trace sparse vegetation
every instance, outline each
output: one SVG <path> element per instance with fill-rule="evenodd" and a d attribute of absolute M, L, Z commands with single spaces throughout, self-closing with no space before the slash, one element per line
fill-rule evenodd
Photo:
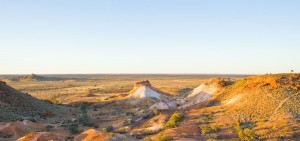
<path fill-rule="evenodd" d="M 80 124 L 83 124 L 85 126 L 91 126 L 89 114 L 88 116 L 88 109 L 87 111 L 88 106 L 86 104 L 82 104 L 80 107 L 81 113 L 79 116 L 78 120 Z"/>
<path fill-rule="evenodd" d="M 254 132 L 254 131 L 248 128 L 244 128 L 246 129 L 242 129 L 238 131 L 238 134 L 241 140 L 246 141 L 255 141 L 257 138 L 257 136 Z"/>
<path fill-rule="evenodd" d="M 156 109 L 152 109 L 152 111 L 154 114 L 155 115 L 159 115 L 160 111 L 159 110 L 155 108 Z"/>
<path fill-rule="evenodd" d="M 205 141 L 217 141 L 219 139 L 219 135 L 215 134 L 209 134 L 208 137 L 209 138 Z"/>
<path fill-rule="evenodd" d="M 242 127 L 241 124 L 239 120 L 238 120 L 234 122 L 233 125 L 234 130 L 238 135 L 241 140 L 246 141 L 256 141 L 254 140 L 258 139 L 258 137 L 253 130 L 245 127 L 243 129 L 243 125 Z"/>
<path fill-rule="evenodd" d="M 60 97 L 59 95 L 55 95 L 53 96 L 49 99 L 53 104 L 61 104 L 59 100 L 56 99 Z"/>
<path fill-rule="evenodd" d="M 215 132 L 219 130 L 219 127 L 215 125 L 210 126 L 208 125 L 200 125 L 202 135 L 207 135 L 207 134 Z"/>
<path fill-rule="evenodd" d="M 47 131 L 51 131 L 54 127 L 53 125 L 47 125 L 46 127 Z"/>
<path fill-rule="evenodd" d="M 158 136 L 158 141 L 172 141 L 173 139 L 173 137 L 167 134 L 161 133 L 159 133 Z"/>
<path fill-rule="evenodd" d="M 145 141 L 153 141 L 150 137 L 146 137 L 142 140 Z"/>
<path fill-rule="evenodd" d="M 115 128 L 111 125 L 105 128 L 103 128 L 103 131 L 108 132 L 112 132 L 114 129 Z"/>
<path fill-rule="evenodd" d="M 79 132 L 78 125 L 77 121 L 75 120 L 73 121 L 71 121 L 68 127 L 69 132 L 72 134 L 77 134 Z"/>
<path fill-rule="evenodd" d="M 173 113 L 173 114 L 168 121 L 165 126 L 165 127 L 169 128 L 173 128 L 177 126 L 178 126 L 179 122 L 181 122 L 183 119 L 183 114 L 179 112 L 177 112 Z"/>

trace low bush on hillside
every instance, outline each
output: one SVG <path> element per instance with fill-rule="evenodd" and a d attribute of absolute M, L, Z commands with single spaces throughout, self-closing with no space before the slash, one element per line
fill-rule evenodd
<path fill-rule="evenodd" d="M 78 120 L 79 124 L 81 124 L 85 126 L 92 127 L 97 127 L 97 125 L 93 124 L 95 123 L 90 122 L 90 118 L 88 112 L 88 106 L 87 104 L 83 104 L 80 106 L 81 112 L 82 113 L 78 116 Z"/>
<path fill-rule="evenodd" d="M 47 125 L 46 127 L 47 131 L 51 131 L 54 127 L 53 125 Z"/>
<path fill-rule="evenodd" d="M 145 141 L 153 141 L 150 137 L 146 137 L 142 140 Z"/>
<path fill-rule="evenodd" d="M 173 113 L 173 114 L 168 121 L 165 126 L 167 128 L 176 128 L 174 127 L 178 126 L 179 122 L 181 122 L 183 119 L 183 114 L 178 112 L 177 112 Z"/>
<path fill-rule="evenodd" d="M 213 119 L 213 115 L 211 114 L 207 115 L 203 115 L 201 121 L 201 123 L 206 124 L 211 123 L 209 122 Z"/>
<path fill-rule="evenodd" d="M 206 125 L 200 125 L 202 135 L 207 135 L 207 134 L 215 132 L 219 130 L 219 127 L 216 125 L 210 125 L 212 126 Z"/>
<path fill-rule="evenodd" d="M 61 104 L 59 100 L 56 99 L 60 97 L 60 95 L 55 95 L 53 96 L 48 100 L 50 101 L 54 104 Z"/>
<path fill-rule="evenodd" d="M 103 128 L 103 131 L 108 132 L 112 132 L 114 129 L 115 128 L 111 125 L 105 128 Z"/>
<path fill-rule="evenodd" d="M 244 129 L 242 129 L 238 131 L 238 135 L 241 140 L 246 141 L 255 141 L 257 138 L 257 136 L 252 129 L 246 128 Z"/>
<path fill-rule="evenodd" d="M 67 126 L 69 127 L 67 127 L 69 131 L 71 134 L 75 134 L 79 133 L 78 125 L 77 121 L 71 121 L 71 123 Z"/>
<path fill-rule="evenodd" d="M 159 133 L 158 136 L 158 141 L 172 141 L 173 139 L 173 137 L 167 134 L 161 133 Z"/>
<path fill-rule="evenodd" d="M 135 116 L 135 113 L 130 112 L 126 112 L 126 116 Z"/>
<path fill-rule="evenodd" d="M 234 130 L 238 135 L 241 140 L 246 141 L 254 141 L 258 139 L 258 137 L 252 129 L 245 127 L 241 126 L 241 124 L 238 120 L 234 122 L 233 125 Z"/>
<path fill-rule="evenodd" d="M 217 141 L 219 139 L 219 135 L 215 134 L 209 134 L 207 140 L 205 141 Z"/>
<path fill-rule="evenodd" d="M 203 136 L 207 136 L 207 140 L 209 141 L 213 141 L 217 140 L 219 136 L 216 134 L 214 133 L 216 132 L 221 128 L 218 125 L 214 124 L 211 125 L 210 123 L 211 123 L 214 117 L 215 116 L 211 113 L 206 112 L 208 111 L 203 111 L 203 115 L 201 117 L 199 121 L 200 125 L 201 132 Z"/>
<path fill-rule="evenodd" d="M 153 114 L 156 116 L 160 114 L 160 111 L 157 109 L 152 109 Z"/>

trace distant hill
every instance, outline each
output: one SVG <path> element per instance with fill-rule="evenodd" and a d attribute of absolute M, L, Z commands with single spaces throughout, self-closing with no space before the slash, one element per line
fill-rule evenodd
<path fill-rule="evenodd" d="M 47 80 L 47 77 L 40 76 L 35 74 L 31 74 L 20 78 L 19 80 L 22 81 L 34 81 L 32 80 L 40 81 Z"/>
<path fill-rule="evenodd" d="M 21 92 L 9 86 L 4 82 L 0 81 L 0 121 L 12 121 L 20 119 L 24 119 L 33 117 L 38 118 L 44 116 L 49 116 L 62 115 L 66 114 L 67 116 L 68 110 L 64 107 L 60 106 L 51 104 L 43 101 Z"/>
<path fill-rule="evenodd" d="M 17 77 L 14 77 L 2 79 L 4 81 L 8 81 L 6 82 L 13 81 L 60 81 L 69 80 L 73 80 L 82 81 L 89 80 L 91 79 L 84 78 L 66 77 L 60 76 L 44 75 L 43 76 L 41 75 L 33 74 L 32 72 L 32 74 L 20 77 L 21 76 Z"/>

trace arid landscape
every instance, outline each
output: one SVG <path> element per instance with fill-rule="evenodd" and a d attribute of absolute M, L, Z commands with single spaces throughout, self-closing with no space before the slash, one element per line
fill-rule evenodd
<path fill-rule="evenodd" d="M 272 74 L 252 76 L 247 75 L 132 75 L 49 75 L 29 74 L 31 75 L 5 75 L 1 76 L 0 94 L 1 98 L 0 125 L 0 140 L 7 141 L 17 140 L 21 141 L 40 140 L 73 140 L 80 141 L 101 140 L 132 141 L 136 140 L 157 141 L 185 140 L 189 141 L 204 140 L 244 140 L 248 141 L 261 140 L 297 140 L 300 136 L 300 128 L 299 115 L 300 107 L 298 103 L 300 99 L 300 74 Z"/>
<path fill-rule="evenodd" d="M 300 7 L 300 0 L 138 0 L 0 0 L 0 141 L 300 141 Z"/>

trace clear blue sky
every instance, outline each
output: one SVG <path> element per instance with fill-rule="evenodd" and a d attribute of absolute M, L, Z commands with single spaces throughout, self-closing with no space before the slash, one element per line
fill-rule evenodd
<path fill-rule="evenodd" d="M 240 73 L 271 73 L 288 72 L 292 69 L 300 72 L 300 1 L 296 0 L 161 0 L 49 0 L 0 0 L 0 74 L 50 73 Z"/>

